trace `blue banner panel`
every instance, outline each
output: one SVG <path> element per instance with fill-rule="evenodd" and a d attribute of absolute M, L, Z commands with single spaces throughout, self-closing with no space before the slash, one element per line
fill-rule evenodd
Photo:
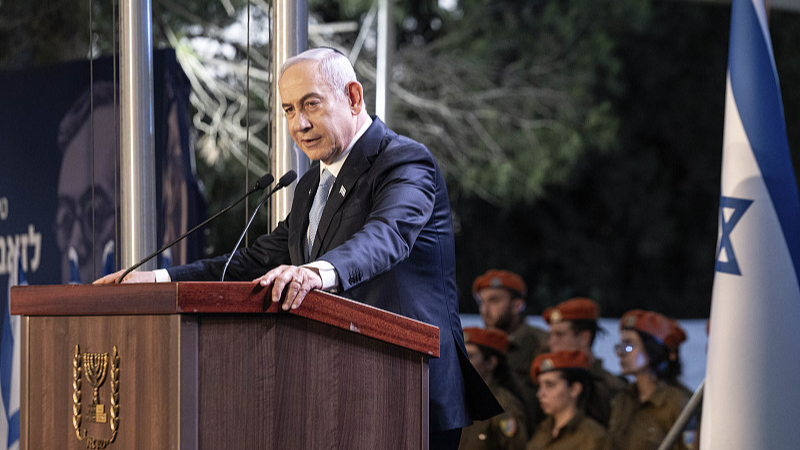
<path fill-rule="evenodd" d="M 90 66 L 87 60 L 22 71 L 0 73 L 0 292 L 6 292 L 8 275 L 16 264 L 18 248 L 22 266 L 30 284 L 88 283 L 102 275 L 118 269 L 119 229 L 119 96 L 115 89 L 113 60 L 109 57 L 95 60 L 92 67 L 93 93 L 90 89 Z M 192 168 L 188 127 L 189 83 L 177 62 L 173 50 L 161 50 L 154 53 L 154 108 L 158 245 L 171 240 L 200 221 L 206 212 Z M 161 266 L 192 261 L 202 255 L 202 233 L 197 233 L 192 238 L 177 246 L 160 262 Z"/>

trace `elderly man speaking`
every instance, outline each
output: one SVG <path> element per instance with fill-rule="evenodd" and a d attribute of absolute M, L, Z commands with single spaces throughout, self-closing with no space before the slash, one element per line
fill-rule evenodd
<path fill-rule="evenodd" d="M 283 310 L 300 307 L 305 296 L 312 289 L 328 290 L 370 305 L 440 327 L 440 358 L 430 361 L 430 449 L 457 448 L 462 427 L 502 412 L 498 404 L 469 362 L 464 346 L 456 291 L 454 241 L 447 187 L 433 156 L 425 146 L 388 129 L 380 119 L 369 116 L 364 105 L 363 90 L 348 59 L 336 50 L 321 48 L 309 50 L 286 61 L 282 68 L 279 86 L 281 101 L 293 140 L 310 159 L 319 162 L 298 181 L 290 214 L 268 235 L 261 235 L 250 247 L 236 252 L 228 269 L 226 280 L 251 280 L 264 286 L 272 285 L 272 301 L 281 301 Z M 228 257 L 222 256 L 160 271 L 130 273 L 125 282 L 218 280 Z M 121 272 L 102 279 L 97 283 L 114 282 Z"/>

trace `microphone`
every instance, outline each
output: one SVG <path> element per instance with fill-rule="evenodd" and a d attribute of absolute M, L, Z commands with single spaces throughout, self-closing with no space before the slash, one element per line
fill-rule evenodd
<path fill-rule="evenodd" d="M 118 284 L 131 272 L 156 256 L 160 254 L 199 229 L 229 210 L 254 193 L 264 189 L 274 182 L 274 177 L 268 173 L 261 177 L 251 189 L 236 201 L 213 216 L 207 219 L 168 244 L 159 249 L 134 265 L 127 269 L 117 280 Z"/>
<path fill-rule="evenodd" d="M 233 250 L 228 258 L 224 267 L 220 281 L 224 281 L 225 276 L 228 266 L 246 233 L 255 217 L 258 210 L 274 193 L 293 182 L 297 176 L 296 172 L 294 170 L 290 170 L 279 179 L 278 183 L 274 186 L 272 190 L 264 195 L 255 209 L 252 214 Z"/>

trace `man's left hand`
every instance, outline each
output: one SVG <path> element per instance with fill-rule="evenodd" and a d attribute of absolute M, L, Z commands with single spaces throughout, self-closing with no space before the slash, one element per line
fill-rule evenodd
<path fill-rule="evenodd" d="M 272 270 L 253 281 L 265 287 L 274 283 L 272 291 L 272 302 L 279 302 L 284 290 L 286 290 L 285 298 L 282 306 L 282 310 L 296 309 L 300 306 L 306 295 L 313 289 L 321 289 L 323 285 L 321 276 L 314 270 L 304 267 L 282 265 Z"/>

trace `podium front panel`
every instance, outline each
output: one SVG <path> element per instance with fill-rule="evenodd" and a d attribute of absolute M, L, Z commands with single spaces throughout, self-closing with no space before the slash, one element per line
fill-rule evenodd
<path fill-rule="evenodd" d="M 180 368 L 180 317 L 176 315 L 127 316 L 23 317 L 23 331 L 27 337 L 22 363 L 24 384 L 22 406 L 26 411 L 22 440 L 23 448 L 33 449 L 140 448 L 179 449 Z M 112 375 L 113 369 L 118 369 L 118 375 Z M 98 386 L 96 398 L 94 385 Z M 113 438 L 113 443 L 103 444 Z"/>

